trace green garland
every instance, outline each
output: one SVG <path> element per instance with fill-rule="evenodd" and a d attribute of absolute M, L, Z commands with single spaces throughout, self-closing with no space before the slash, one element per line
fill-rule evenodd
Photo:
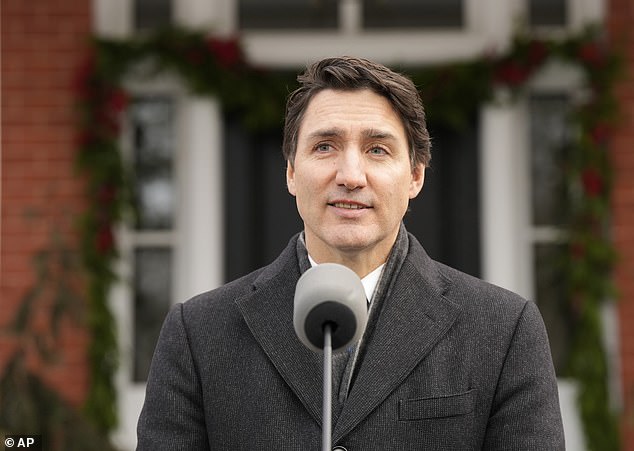
<path fill-rule="evenodd" d="M 92 384 L 87 403 L 88 413 L 102 429 L 111 429 L 116 423 L 114 377 L 117 349 L 114 320 L 107 306 L 108 291 L 115 279 L 112 268 L 117 253 L 112 231 L 129 202 L 123 167 L 118 146 L 121 113 L 125 110 L 128 98 L 122 87 L 123 78 L 132 74 L 143 77 L 166 71 L 177 74 L 194 94 L 217 97 L 228 111 L 237 112 L 251 129 L 281 128 L 285 97 L 295 85 L 295 73 L 271 72 L 248 65 L 237 39 L 220 39 L 181 29 L 167 29 L 146 36 L 123 41 L 96 39 L 92 57 L 80 73 L 77 87 L 81 112 L 78 164 L 88 177 L 88 206 L 81 229 L 83 259 L 89 278 L 92 343 L 90 350 Z M 579 66 L 585 73 L 590 96 L 571 119 L 573 127 L 579 130 L 568 169 L 572 217 L 569 224 L 569 251 L 566 266 L 570 306 L 574 314 L 576 333 L 567 376 L 579 381 L 581 410 L 589 449 L 618 449 L 617 422 L 607 403 L 607 365 L 601 343 L 600 304 L 615 295 L 609 280 L 616 252 L 606 234 L 612 174 L 605 147 L 616 119 L 616 103 L 612 93 L 619 60 L 592 31 L 560 41 L 549 41 L 518 37 L 506 54 L 485 56 L 472 61 L 433 67 L 404 69 L 422 89 L 424 102 L 432 120 L 459 127 L 477 112 L 480 105 L 491 100 L 498 86 L 519 94 L 534 74 L 549 60 L 557 58 Z"/>
<path fill-rule="evenodd" d="M 79 277 L 81 269 L 76 243 L 64 233 L 64 228 L 54 220 L 50 232 L 50 242 L 43 248 L 34 253 L 32 261 L 36 280 L 20 300 L 19 307 L 12 321 L 3 331 L 13 338 L 16 345 L 0 376 L 0 436 L 27 432 L 41 434 L 49 450 L 76 450 L 113 451 L 106 432 L 98 429 L 88 419 L 84 418 L 73 404 L 59 395 L 42 377 L 47 369 L 58 367 L 64 356 L 61 334 L 65 325 L 79 326 L 83 324 L 86 307 L 85 299 L 81 294 Z M 43 323 L 37 312 L 48 312 Z M 42 221 L 38 212 L 30 218 L 34 221 Z M 38 359 L 38 367 L 32 368 L 33 357 Z"/>

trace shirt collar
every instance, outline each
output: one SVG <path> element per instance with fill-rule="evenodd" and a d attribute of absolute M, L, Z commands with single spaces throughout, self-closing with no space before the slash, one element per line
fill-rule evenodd
<path fill-rule="evenodd" d="M 366 298 L 369 304 L 371 300 L 381 275 L 381 273 L 385 265 L 386 264 L 382 264 L 374 270 L 364 277 L 361 280 L 366 294 Z M 311 267 L 318 265 L 309 254 L 308 257 Z"/>

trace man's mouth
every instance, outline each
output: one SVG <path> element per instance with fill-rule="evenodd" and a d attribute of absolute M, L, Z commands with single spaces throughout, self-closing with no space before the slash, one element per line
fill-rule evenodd
<path fill-rule="evenodd" d="M 360 209 L 371 208 L 367 205 L 353 202 L 334 202 L 328 204 L 337 208 L 349 209 L 353 210 L 356 209 Z"/>

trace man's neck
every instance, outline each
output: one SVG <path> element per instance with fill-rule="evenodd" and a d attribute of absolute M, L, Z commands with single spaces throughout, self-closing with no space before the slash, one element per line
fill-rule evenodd
<path fill-rule="evenodd" d="M 306 240 L 306 246 L 308 253 L 316 263 L 337 263 L 345 266 L 353 270 L 361 279 L 386 262 L 394 242 L 392 242 L 390 246 L 385 249 L 376 246 L 371 249 L 355 250 L 341 250 L 331 251 L 330 249 L 314 245 L 307 235 Z"/>

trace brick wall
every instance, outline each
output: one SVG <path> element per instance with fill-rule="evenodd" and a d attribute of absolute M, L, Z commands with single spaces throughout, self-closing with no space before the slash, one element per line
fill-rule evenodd
<path fill-rule="evenodd" d="M 634 226 L 634 36 L 631 31 L 634 20 L 634 3 L 630 0 L 610 0 L 607 24 L 610 37 L 613 44 L 621 47 L 625 57 L 625 72 L 616 92 L 622 113 L 621 122 L 613 140 L 611 154 L 616 176 L 613 197 L 613 239 L 620 255 L 620 259 L 615 272 L 615 279 L 619 295 L 618 301 L 622 372 L 623 401 L 624 405 L 622 420 L 623 450 L 634 450 Z"/>
<path fill-rule="evenodd" d="M 48 276 L 37 276 L 34 264 L 39 252 L 53 247 L 55 240 L 62 242 L 60 249 L 77 250 L 76 217 L 82 210 L 82 185 L 73 166 L 75 142 L 74 109 L 74 75 L 85 54 L 91 26 L 91 0 L 1 0 L 2 96 L 1 206 L 0 289 L 0 375 L 12 353 L 22 345 L 28 349 L 28 364 L 42 373 L 45 380 L 65 398 L 77 405 L 84 400 L 88 384 L 85 353 L 88 337 L 83 329 L 66 320 L 62 324 L 58 342 L 50 343 L 62 351 L 58 363 L 46 366 L 37 358 L 30 340 L 17 340 L 6 329 L 29 290 L 43 282 L 45 288 L 30 316 L 32 330 L 45 332 L 50 326 L 50 314 L 53 296 L 58 290 L 51 286 L 64 266 L 45 259 L 43 268 L 52 271 Z"/>

